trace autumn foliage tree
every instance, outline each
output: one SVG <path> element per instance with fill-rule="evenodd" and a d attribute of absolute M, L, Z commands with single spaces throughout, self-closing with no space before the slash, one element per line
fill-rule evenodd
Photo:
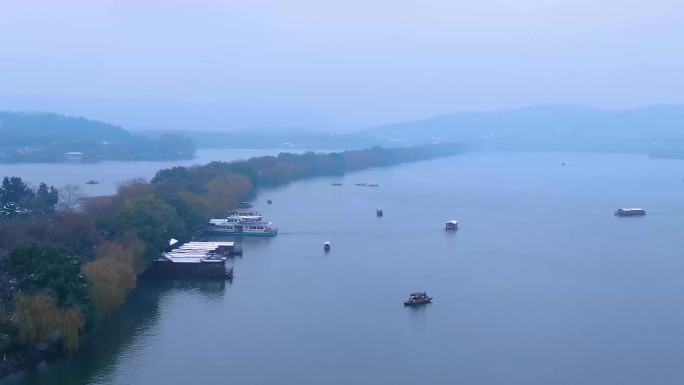
<path fill-rule="evenodd" d="M 57 306 L 55 298 L 45 293 L 37 293 L 33 295 L 20 294 L 16 296 L 14 311 L 19 337 L 24 344 L 31 345 L 55 338 L 62 338 L 66 351 L 75 351 L 78 347 L 80 334 L 84 329 L 86 321 L 82 311 L 74 307 L 64 309 Z"/>
<path fill-rule="evenodd" d="M 225 214 L 231 209 L 236 207 L 241 198 L 247 195 L 251 189 L 251 184 L 248 179 L 243 176 L 234 174 L 230 174 L 226 176 L 213 178 L 206 186 L 207 190 L 206 197 L 208 206 L 212 215 L 218 215 Z"/>
<path fill-rule="evenodd" d="M 136 267 L 140 265 L 140 261 L 144 253 L 144 248 L 135 245 L 135 241 L 131 243 L 124 243 L 120 241 L 105 242 L 99 246 L 96 259 L 86 264 L 83 269 L 84 274 L 88 282 L 88 288 L 98 314 L 102 318 L 106 317 L 123 304 L 126 297 L 136 286 L 136 280 L 137 274 Z"/>

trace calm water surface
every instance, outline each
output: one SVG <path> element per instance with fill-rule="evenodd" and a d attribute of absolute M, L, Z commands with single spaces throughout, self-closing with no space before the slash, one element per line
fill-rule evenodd
<path fill-rule="evenodd" d="M 66 184 L 74 184 L 80 186 L 85 195 L 95 195 L 112 194 L 120 184 L 137 178 L 150 179 L 161 169 L 177 166 L 188 166 L 208 163 L 212 161 L 230 161 L 265 155 L 276 155 L 281 152 L 290 152 L 299 153 L 307 150 L 262 149 L 198 149 L 195 159 L 167 161 L 112 161 L 93 163 L 72 162 L 68 163 L 34 163 L 0 164 L 0 177 L 9 176 L 19 176 L 26 181 L 35 185 L 44 182 L 59 188 Z M 95 185 L 85 185 L 88 180 L 95 180 L 101 183 Z"/>
<path fill-rule="evenodd" d="M 244 239 L 245 256 L 234 259 L 234 283 L 179 281 L 143 282 L 123 310 L 90 336 L 76 355 L 6 380 L 6 384 L 453 384 L 604 384 L 684 384 L 684 178 L 684 162 L 615 155 L 503 154 L 475 154 L 360 172 L 343 177 L 306 180 L 261 193 L 255 206 L 282 229 L 275 239 Z M 409 292 L 426 289 L 436 299 L 424 308 L 405 308 L 401 302 Z M 645 207 L 649 214 L 642 218 L 616 218 L 613 209 L 625 206 Z M 462 228 L 454 235 L 442 231 L 445 220 L 458 218 Z M 358 181 L 380 183 L 380 188 L 354 187 Z M 332 242 L 332 251 L 326 255 L 321 247 L 326 239 Z M 384 209 L 384 218 L 375 217 L 377 207 Z M 340 187 L 329 186 L 334 181 L 345 183 Z"/>

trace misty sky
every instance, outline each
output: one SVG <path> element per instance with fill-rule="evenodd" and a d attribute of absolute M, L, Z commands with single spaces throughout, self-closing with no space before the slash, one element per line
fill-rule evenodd
<path fill-rule="evenodd" d="M 542 103 L 567 103 L 617 109 L 659 103 L 684 103 L 684 2 L 680 0 L 478 0 L 474 1 L 334 0 L 323 1 L 303 0 L 276 1 L 142 0 L 0 0 L 0 110 L 30 110 L 51 111 L 105 120 L 134 129 L 228 129 L 262 126 L 347 129 L 467 110 L 489 110 Z"/>

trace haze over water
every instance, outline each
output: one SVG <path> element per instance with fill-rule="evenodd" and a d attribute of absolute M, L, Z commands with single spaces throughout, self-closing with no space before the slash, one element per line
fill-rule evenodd
<path fill-rule="evenodd" d="M 545 103 L 577 104 L 616 109 L 664 103 L 684 104 L 684 51 L 678 49 L 684 30 L 684 8 L 679 0 L 551 0 L 407 1 L 403 0 L 251 1 L 179 0 L 154 1 L 108 0 L 97 1 L 3 0 L 0 4 L 0 109 L 51 111 L 106 121 L 132 129 L 219 130 L 258 127 L 282 127 L 341 131 L 462 111 L 496 110 Z"/>
<path fill-rule="evenodd" d="M 271 155 L 277 155 L 281 152 L 300 153 L 308 150 L 276 149 L 198 149 L 193 159 L 162 161 L 112 161 L 88 163 L 84 162 L 60 163 L 24 163 L 0 164 L 0 176 L 19 176 L 28 183 L 36 185 L 42 182 L 59 188 L 67 184 L 78 185 L 84 195 L 93 196 L 114 194 L 119 186 L 135 179 L 151 180 L 159 170 L 180 166 L 202 165 L 214 161 L 231 161 L 258 156 Z M 99 184 L 92 185 L 84 184 L 90 180 L 95 180 Z"/>
<path fill-rule="evenodd" d="M 471 153 L 461 156 L 352 173 L 343 177 L 306 180 L 260 193 L 255 207 L 282 230 L 274 239 L 244 239 L 245 256 L 234 259 L 234 282 L 144 281 L 125 306 L 72 357 L 0 382 L 4 384 L 186 384 L 190 383 L 283 384 L 680 384 L 684 379 L 684 333 L 684 269 L 682 227 L 684 223 L 684 161 L 652 159 L 640 156 L 600 155 Z M 423 289 L 435 297 L 433 304 L 415 309 L 401 306 L 405 295 Z M 612 213 L 617 207 L 644 207 L 649 213 L 641 218 L 617 218 Z M 458 219 L 462 228 L 453 234 L 442 231 L 445 220 Z M 354 182 L 379 183 L 380 188 L 356 187 Z M 321 247 L 326 240 L 332 241 L 332 251 L 326 255 Z M 384 209 L 384 218 L 374 216 L 377 208 Z M 342 187 L 329 186 L 338 180 Z"/>

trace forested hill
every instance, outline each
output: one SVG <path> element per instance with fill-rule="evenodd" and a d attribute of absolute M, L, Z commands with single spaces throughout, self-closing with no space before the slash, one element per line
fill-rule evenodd
<path fill-rule="evenodd" d="M 469 144 L 473 147 L 522 151 L 566 151 L 612 153 L 642 153 L 657 156 L 671 156 L 684 157 L 684 106 L 664 105 L 625 110 L 608 110 L 562 105 L 542 105 L 494 112 L 466 112 L 439 116 L 428 119 L 373 127 L 359 133 L 381 143 L 391 142 L 399 144 L 424 143 L 428 141 L 456 141 Z"/>
<path fill-rule="evenodd" d="M 155 139 L 151 139 L 131 133 L 123 128 L 110 124 L 78 117 L 72 117 L 49 113 L 0 112 L 0 162 L 55 162 L 69 160 L 98 161 L 103 160 L 136 160 L 179 159 L 192 157 L 195 152 L 190 140 L 177 136 L 168 135 Z"/>

